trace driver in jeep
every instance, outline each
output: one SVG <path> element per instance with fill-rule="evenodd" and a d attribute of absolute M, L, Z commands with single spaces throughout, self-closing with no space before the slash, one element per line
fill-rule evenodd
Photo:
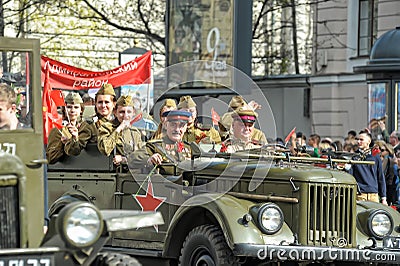
<path fill-rule="evenodd" d="M 161 140 L 156 140 L 148 141 L 146 145 L 147 151 L 149 155 L 148 164 L 159 165 L 164 162 L 177 163 L 190 158 L 191 154 L 190 146 L 185 143 L 182 140 L 187 128 L 188 122 L 191 116 L 190 112 L 178 110 L 173 110 L 162 113 L 164 114 L 161 115 L 167 119 L 165 123 L 166 132 Z"/>

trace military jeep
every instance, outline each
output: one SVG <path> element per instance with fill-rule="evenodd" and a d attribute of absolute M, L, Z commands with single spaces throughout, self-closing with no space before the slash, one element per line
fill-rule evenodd
<path fill-rule="evenodd" d="M 166 260 L 166 265 L 267 265 L 276 263 L 291 264 L 398 264 L 400 260 L 400 214 L 391 208 L 377 203 L 356 201 L 357 185 L 354 177 L 340 169 L 344 164 L 363 163 L 346 159 L 290 157 L 288 153 L 269 148 L 229 154 L 211 152 L 193 145 L 191 161 L 173 162 L 160 166 L 174 168 L 170 175 L 157 174 L 157 167 L 149 169 L 145 164 L 129 163 L 129 173 L 113 168 L 112 159 L 99 154 L 94 147 L 90 147 L 77 158 L 72 158 L 48 168 L 50 203 L 63 194 L 85 198 L 100 208 L 112 208 L 122 210 L 157 210 L 163 214 L 166 224 L 152 228 L 144 228 L 116 234 L 104 249 L 111 251 L 115 250 L 127 254 Z"/>
<path fill-rule="evenodd" d="M 81 200 L 71 200 L 60 209 L 51 209 L 49 225 L 45 223 L 46 197 L 47 191 L 44 167 L 46 167 L 47 161 L 44 156 L 40 71 L 40 47 L 39 40 L 27 39 L 0 38 L 0 49 L 2 53 L 0 60 L 4 74 L 1 78 L 1 82 L 6 82 L 18 96 L 15 104 L 21 104 L 15 111 L 18 116 L 18 124 L 16 128 L 10 127 L 6 129 L 3 125 L 3 119 L 0 132 L 0 266 L 15 265 L 140 265 L 133 257 L 118 253 L 108 253 L 100 252 L 103 246 L 114 232 L 141 227 L 157 225 L 163 223 L 161 213 L 132 211 L 121 212 L 113 210 L 100 210 L 92 204 Z M 5 70 L 4 66 L 10 67 Z"/>

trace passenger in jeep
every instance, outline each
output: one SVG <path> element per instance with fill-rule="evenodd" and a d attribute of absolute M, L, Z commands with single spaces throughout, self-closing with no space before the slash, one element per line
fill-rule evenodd
<path fill-rule="evenodd" d="M 139 130 L 131 125 L 132 122 L 136 115 L 136 111 L 133 105 L 132 96 L 121 96 L 117 101 L 114 113 L 115 119 L 110 122 L 104 122 L 99 129 L 98 142 L 98 148 L 101 153 L 108 156 L 114 151 L 114 156 L 113 160 L 114 164 L 118 165 L 127 163 L 127 155 L 143 147 L 144 145 L 141 138 L 141 134 Z"/>
<path fill-rule="evenodd" d="M 233 96 L 229 104 L 228 112 L 222 115 L 221 119 L 219 122 L 219 132 L 222 140 L 225 141 L 228 137 L 229 132 L 233 121 L 232 114 L 240 108 L 251 109 L 254 111 L 261 109 L 261 105 L 253 100 L 247 103 L 242 96 L 235 95 L 237 96 Z M 267 140 L 265 135 L 259 128 L 254 128 L 252 135 L 252 139 L 266 144 Z"/>
<path fill-rule="evenodd" d="M 257 115 L 252 109 L 239 108 L 238 110 L 232 113 L 233 123 L 232 121 L 231 130 L 228 139 L 222 143 L 221 152 L 225 152 L 232 153 L 237 151 L 251 149 L 261 147 L 262 143 L 252 138 L 254 129 L 254 125 Z"/>
<path fill-rule="evenodd" d="M 8 84 L 4 83 L 0 83 L 0 130 L 11 130 L 16 129 L 22 127 L 19 122 L 15 112 L 12 109 L 12 104 L 15 103 L 16 96 L 14 91 Z"/>
<path fill-rule="evenodd" d="M 48 143 L 46 153 L 47 158 L 50 164 L 53 164 L 62 159 L 68 155 L 78 155 L 80 152 L 82 143 L 79 142 L 83 131 L 87 136 L 87 131 L 90 131 L 89 125 L 82 120 L 82 116 L 84 108 L 82 99 L 78 93 L 71 92 L 64 98 L 66 106 L 62 108 L 64 126 L 60 130 L 56 127 L 51 130 L 48 139 Z"/>
<path fill-rule="evenodd" d="M 112 121 L 114 117 L 113 116 L 113 111 L 115 107 L 116 101 L 116 95 L 113 86 L 110 84 L 103 84 L 101 88 L 97 92 L 95 96 L 95 107 L 96 113 L 94 116 L 87 120 L 88 124 L 92 124 L 92 134 L 96 136 L 96 138 L 98 134 L 98 130 L 104 122 Z"/>
<path fill-rule="evenodd" d="M 158 125 L 158 127 L 151 138 L 152 140 L 161 139 L 162 139 L 163 135 L 165 132 L 164 122 L 166 121 L 166 117 L 164 117 L 161 115 L 165 112 L 177 109 L 177 106 L 175 101 L 176 100 L 167 98 L 161 106 L 159 112 L 160 122 Z"/>
<path fill-rule="evenodd" d="M 191 151 L 189 146 L 183 142 L 183 137 L 185 133 L 187 128 L 188 122 L 191 116 L 190 112 L 178 110 L 163 112 L 163 116 L 167 119 L 165 123 L 166 132 L 161 140 L 154 140 L 147 142 L 146 147 L 149 155 L 148 164 L 159 165 L 163 162 L 177 163 L 184 160 L 189 159 L 191 155 Z"/>
<path fill-rule="evenodd" d="M 212 127 L 208 130 L 203 130 L 197 127 L 197 111 L 196 104 L 193 99 L 189 96 L 182 96 L 178 105 L 178 110 L 187 111 L 191 113 L 191 117 L 188 122 L 187 129 L 183 137 L 183 140 L 190 143 L 194 141 L 197 143 L 221 143 L 221 138 L 218 131 Z"/>

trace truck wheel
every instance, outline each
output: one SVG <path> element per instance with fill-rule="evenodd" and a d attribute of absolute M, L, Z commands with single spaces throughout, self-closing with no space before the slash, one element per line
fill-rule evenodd
<path fill-rule="evenodd" d="M 121 254 L 117 253 L 99 253 L 94 261 L 91 265 L 92 266 L 141 266 L 141 264 L 134 258 L 128 255 Z"/>
<path fill-rule="evenodd" d="M 228 246 L 221 230 L 218 226 L 212 225 L 203 225 L 195 228 L 188 234 L 183 244 L 179 261 L 179 265 L 185 266 L 206 265 L 210 266 L 225 265 L 238 265 L 235 260 L 232 252 Z"/>

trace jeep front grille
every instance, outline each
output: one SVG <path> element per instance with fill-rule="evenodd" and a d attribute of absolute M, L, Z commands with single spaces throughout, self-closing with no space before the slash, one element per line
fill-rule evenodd
<path fill-rule="evenodd" d="M 18 186 L 0 186 L 0 249 L 7 248 L 15 248 L 19 247 L 19 215 L 18 198 L 19 200 L 18 191 Z"/>
<path fill-rule="evenodd" d="M 355 186 L 351 185 L 314 184 L 310 184 L 309 189 L 310 194 L 308 209 L 308 244 L 318 246 L 327 246 L 325 245 L 340 247 L 352 246 L 354 239 L 353 231 L 354 223 L 353 218 L 355 210 Z"/>

